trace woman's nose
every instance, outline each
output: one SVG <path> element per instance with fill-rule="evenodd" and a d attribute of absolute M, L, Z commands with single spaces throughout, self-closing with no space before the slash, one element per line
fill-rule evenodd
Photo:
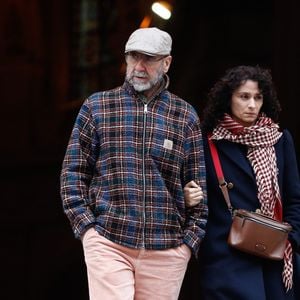
<path fill-rule="evenodd" d="M 255 107 L 255 101 L 254 97 L 252 97 L 249 99 L 248 106 L 251 107 Z"/>

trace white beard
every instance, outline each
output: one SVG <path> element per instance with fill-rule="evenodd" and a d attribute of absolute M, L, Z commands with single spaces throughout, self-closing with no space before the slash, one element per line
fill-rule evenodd
<path fill-rule="evenodd" d="M 142 83 L 134 82 L 131 80 L 129 80 L 129 81 L 137 92 L 142 92 L 150 89 L 152 86 L 150 81 L 146 83 Z"/>
<path fill-rule="evenodd" d="M 133 78 L 133 76 L 146 77 L 147 77 L 147 74 L 144 72 L 139 72 L 135 71 L 130 74 L 127 73 L 126 76 L 127 81 L 132 85 L 137 92 L 141 92 L 149 90 L 159 82 L 163 76 L 163 74 L 158 74 L 154 79 L 144 83 L 140 82 L 136 82 Z"/>

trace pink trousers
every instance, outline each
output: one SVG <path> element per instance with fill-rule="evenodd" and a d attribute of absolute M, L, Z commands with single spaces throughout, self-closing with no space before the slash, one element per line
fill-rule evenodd
<path fill-rule="evenodd" d="M 164 250 L 155 250 L 133 249 L 119 245 L 110 241 L 102 236 L 92 227 L 84 235 L 82 240 L 88 277 L 90 300 L 174 300 L 178 299 L 182 283 L 191 254 L 189 247 L 184 244 L 176 248 Z"/>

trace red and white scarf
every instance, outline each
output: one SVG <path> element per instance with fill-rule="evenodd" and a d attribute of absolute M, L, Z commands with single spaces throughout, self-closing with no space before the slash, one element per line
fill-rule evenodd
<path fill-rule="evenodd" d="M 242 144 L 248 146 L 247 156 L 253 168 L 256 178 L 258 189 L 258 198 L 260 202 L 262 213 L 277 220 L 282 220 L 282 206 L 278 180 L 278 170 L 276 161 L 276 157 L 274 145 L 278 141 L 282 134 L 279 130 L 279 126 L 272 121 L 271 119 L 261 115 L 255 124 L 249 127 L 245 127 L 235 121 L 227 114 L 225 114 L 224 118 L 214 130 L 213 130 L 211 138 L 216 140 L 223 139 Z M 287 290 L 291 289 L 293 284 L 293 274 L 292 251 L 290 243 L 288 242 L 285 250 L 284 257 L 283 281 Z"/>

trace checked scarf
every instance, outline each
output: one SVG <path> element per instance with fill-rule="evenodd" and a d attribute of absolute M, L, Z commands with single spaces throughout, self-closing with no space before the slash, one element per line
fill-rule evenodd
<path fill-rule="evenodd" d="M 242 144 L 248 146 L 247 156 L 253 168 L 256 178 L 258 189 L 258 198 L 260 202 L 262 213 L 270 217 L 282 221 L 282 206 L 280 193 L 277 176 L 278 172 L 274 144 L 278 141 L 282 134 L 279 130 L 279 126 L 269 118 L 262 114 L 253 126 L 245 127 L 232 119 L 230 115 L 225 114 L 223 119 L 213 131 L 211 139 L 224 139 L 233 142 Z M 288 241 L 284 255 L 283 281 L 287 291 L 292 288 L 293 280 L 292 247 Z"/>

